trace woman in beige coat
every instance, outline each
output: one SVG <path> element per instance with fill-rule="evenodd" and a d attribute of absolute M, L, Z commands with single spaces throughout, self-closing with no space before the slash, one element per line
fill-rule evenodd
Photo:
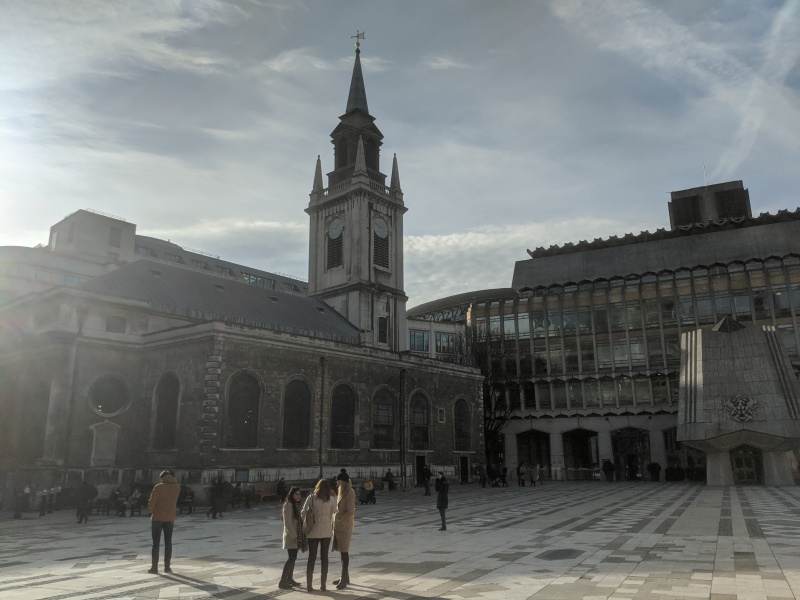
<path fill-rule="evenodd" d="M 321 563 L 321 578 L 320 589 L 325 592 L 328 569 L 328 553 L 333 532 L 333 518 L 337 510 L 337 502 L 331 491 L 330 482 L 326 479 L 321 479 L 317 484 L 314 491 L 306 500 L 302 512 L 304 522 L 308 519 L 313 518 L 313 527 L 308 533 L 309 554 L 307 566 L 307 589 L 310 593 L 314 591 L 312 584 L 314 568 L 318 549 L 320 549 Z"/>
<path fill-rule="evenodd" d="M 349 549 L 354 526 L 355 494 L 348 475 L 343 468 L 337 479 L 338 483 L 338 496 L 337 511 L 334 521 L 334 535 L 333 550 L 341 553 L 342 568 L 341 577 L 333 582 L 337 589 L 344 589 L 350 583 L 349 576 Z"/>

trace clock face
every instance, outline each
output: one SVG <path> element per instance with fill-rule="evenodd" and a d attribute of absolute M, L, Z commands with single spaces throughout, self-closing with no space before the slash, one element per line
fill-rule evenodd
<path fill-rule="evenodd" d="M 381 217 L 377 217 L 374 221 L 374 230 L 376 235 L 381 238 L 386 238 L 388 235 L 388 226 L 385 220 Z"/>
<path fill-rule="evenodd" d="M 328 226 L 328 236 L 332 239 L 337 239 L 341 235 L 343 228 L 343 224 L 341 219 L 337 217 L 330 222 Z"/>

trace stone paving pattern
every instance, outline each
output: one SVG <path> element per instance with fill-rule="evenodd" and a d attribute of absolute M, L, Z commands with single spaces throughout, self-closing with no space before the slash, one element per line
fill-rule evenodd
<path fill-rule="evenodd" d="M 536 487 L 483 488 L 451 484 L 448 530 L 440 533 L 434 497 L 423 497 L 421 489 L 379 494 L 377 506 L 357 506 L 351 557 L 351 586 L 341 592 L 331 588 L 340 565 L 338 554 L 332 552 L 327 592 L 314 594 L 343 598 L 414 600 L 422 598 L 483 599 L 647 599 L 708 598 L 716 600 L 800 598 L 800 487 L 709 487 L 685 483 L 654 483 L 548 482 Z M 280 597 L 289 600 L 313 597 L 306 592 L 276 588 L 286 553 L 282 548 L 278 503 L 226 513 L 223 520 L 208 520 L 203 511 L 179 517 L 175 527 L 173 574 L 149 575 L 149 520 L 145 517 L 92 516 L 86 525 L 77 525 L 69 510 L 21 521 L 0 517 L 0 596 L 3 600 L 132 599 L 202 599 L 251 600 Z M 305 582 L 305 555 L 299 556 L 294 579 Z M 319 586 L 319 563 L 314 584 Z"/>

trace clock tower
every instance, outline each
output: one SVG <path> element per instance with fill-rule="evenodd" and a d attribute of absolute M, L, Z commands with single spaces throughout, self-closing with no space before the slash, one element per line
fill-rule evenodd
<path fill-rule="evenodd" d="M 325 301 L 363 331 L 362 339 L 365 344 L 394 351 L 406 350 L 406 296 L 403 289 L 403 216 L 406 211 L 400 186 L 396 156 L 393 161 L 390 183 L 386 186 L 386 176 L 380 170 L 380 152 L 383 136 L 369 113 L 360 60 L 360 44 L 357 39 L 354 66 L 346 110 L 330 137 L 334 148 L 334 169 L 327 174 L 328 185 L 324 188 L 321 162 L 318 156 L 310 201 L 306 211 L 310 218 L 309 295 Z"/>

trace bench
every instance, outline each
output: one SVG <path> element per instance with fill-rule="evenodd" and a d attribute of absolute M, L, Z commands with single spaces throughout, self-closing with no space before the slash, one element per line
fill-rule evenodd
<path fill-rule="evenodd" d="M 109 515 L 111 508 L 111 503 L 110 498 L 106 498 L 102 499 L 98 498 L 93 501 L 92 507 L 95 515 Z"/>
<path fill-rule="evenodd" d="M 177 506 L 178 508 L 179 514 L 183 514 L 185 512 L 191 514 L 195 512 L 195 502 L 193 497 L 191 498 L 187 498 L 183 500 L 178 502 Z"/>

